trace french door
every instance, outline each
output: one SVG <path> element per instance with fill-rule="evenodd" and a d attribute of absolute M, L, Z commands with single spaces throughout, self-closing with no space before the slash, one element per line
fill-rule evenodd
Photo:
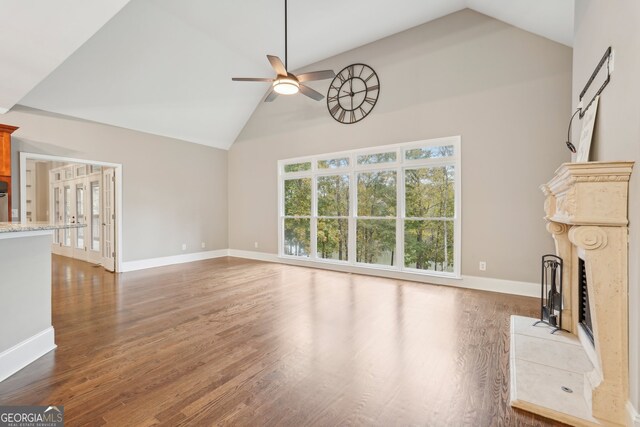
<path fill-rule="evenodd" d="M 109 271 L 115 271 L 115 170 L 111 168 L 103 168 L 94 172 L 91 166 L 80 174 L 75 170 L 71 176 L 65 168 L 61 171 L 52 171 L 51 178 L 51 194 L 50 201 L 54 224 L 84 224 L 86 227 L 61 229 L 54 233 L 52 251 L 57 254 L 101 265 Z"/>

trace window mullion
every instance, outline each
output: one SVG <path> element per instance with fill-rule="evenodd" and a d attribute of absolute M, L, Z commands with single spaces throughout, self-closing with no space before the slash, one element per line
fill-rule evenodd
<path fill-rule="evenodd" d="M 404 268 L 404 227 L 405 205 L 405 200 L 404 196 L 405 190 L 403 169 L 400 165 L 397 169 L 397 177 L 396 181 L 397 189 L 396 225 L 396 255 L 397 253 L 396 265 L 398 269 L 403 270 Z"/>
<path fill-rule="evenodd" d="M 310 231 L 310 251 L 311 249 L 310 258 L 313 259 L 317 259 L 317 176 L 313 175 L 311 179 L 312 179 L 311 186 L 312 184 L 311 193 L 311 208 Z"/>
<path fill-rule="evenodd" d="M 357 173 L 354 168 L 349 174 L 349 209 L 348 232 L 348 260 L 349 264 L 354 265 L 356 261 L 356 238 L 357 226 L 356 222 L 357 212 Z M 356 156 L 355 155 L 351 155 L 350 163 L 354 164 Z"/>

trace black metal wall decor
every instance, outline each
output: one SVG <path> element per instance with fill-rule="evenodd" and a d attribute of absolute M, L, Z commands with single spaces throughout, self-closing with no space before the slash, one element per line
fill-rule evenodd
<path fill-rule="evenodd" d="M 562 329 L 562 278 L 563 262 L 561 258 L 555 255 L 548 254 L 542 257 L 541 296 L 541 301 L 540 320 L 534 323 L 534 325 L 541 323 L 547 324 L 553 328 L 552 334 Z"/>
<path fill-rule="evenodd" d="M 607 66 L 607 74 L 605 79 L 598 90 L 593 96 L 585 108 L 578 107 L 571 117 L 569 124 L 566 144 L 568 148 L 572 153 L 576 153 L 576 147 L 571 141 L 571 126 L 576 114 L 579 114 L 580 119 L 582 119 L 586 112 L 590 107 L 596 98 L 598 96 L 599 96 L 610 81 L 611 74 L 612 70 L 610 66 L 612 58 L 612 48 L 608 47 L 603 56 L 585 85 L 579 96 L 579 100 L 581 103 L 587 91 L 606 62 Z"/>
<path fill-rule="evenodd" d="M 610 64 L 612 57 L 612 50 L 611 45 L 605 52 L 603 56 L 593 72 L 579 96 L 579 100 L 582 101 L 587 91 L 602 68 L 606 61 L 607 67 L 607 74 L 606 78 L 600 87 L 597 91 L 593 96 L 585 108 L 581 108 L 580 117 L 581 119 L 592 104 L 597 96 L 599 96 L 610 81 L 611 71 Z"/>

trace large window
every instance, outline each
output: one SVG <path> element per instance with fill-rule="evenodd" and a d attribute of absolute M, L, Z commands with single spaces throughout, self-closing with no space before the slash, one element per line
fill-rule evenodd
<path fill-rule="evenodd" d="M 434 275 L 458 276 L 460 264 L 460 137 L 451 137 L 375 148 L 279 161 L 278 165 L 279 187 L 280 234 L 279 238 L 280 256 L 285 257 L 384 269 L 408 271 Z"/>

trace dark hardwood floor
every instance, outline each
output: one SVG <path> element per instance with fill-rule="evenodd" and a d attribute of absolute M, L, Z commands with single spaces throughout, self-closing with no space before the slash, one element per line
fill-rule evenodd
<path fill-rule="evenodd" d="M 537 426 L 560 425 L 509 407 L 509 314 L 536 315 L 538 303 L 534 299 L 230 258 L 225 258 L 115 275 L 72 259 L 53 256 L 53 320 L 58 348 L 0 384 L 0 405 L 64 404 L 67 426 L 80 425 L 242 425 L 341 426 L 348 425 L 507 426 Z"/>

